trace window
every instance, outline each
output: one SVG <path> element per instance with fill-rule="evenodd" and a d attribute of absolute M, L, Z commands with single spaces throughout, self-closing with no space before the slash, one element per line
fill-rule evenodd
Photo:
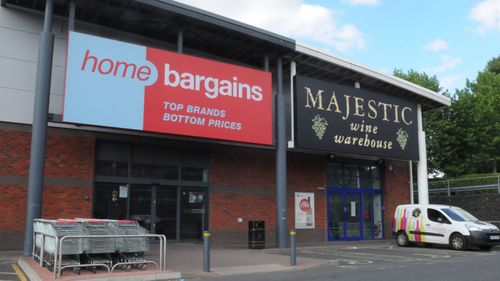
<path fill-rule="evenodd" d="M 430 209 L 430 207 L 427 211 L 428 215 L 428 219 L 434 222 L 441 223 L 450 223 L 448 219 L 439 211 L 434 209 Z"/>
<path fill-rule="evenodd" d="M 381 182 L 380 167 L 373 165 L 359 165 L 349 164 L 327 163 L 327 182 L 329 186 L 344 188 L 367 189 L 381 189 Z"/>

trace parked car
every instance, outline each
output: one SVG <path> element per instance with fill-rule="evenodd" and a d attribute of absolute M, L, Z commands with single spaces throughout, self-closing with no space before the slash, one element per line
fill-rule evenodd
<path fill-rule="evenodd" d="M 436 205 L 432 204 L 426 205 L 413 204 L 409 205 L 399 205 L 396 209 L 393 219 L 392 230 L 398 246 L 405 247 L 413 243 L 424 243 L 449 245 L 452 249 L 461 250 L 476 246 L 482 249 L 489 249 L 496 245 L 500 245 L 500 232 L 498 227 L 492 224 L 481 221 L 476 218 L 468 212 L 458 207 L 443 205 Z"/>

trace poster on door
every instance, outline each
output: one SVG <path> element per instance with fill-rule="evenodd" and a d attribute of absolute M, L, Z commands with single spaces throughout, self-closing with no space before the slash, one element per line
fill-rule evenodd
<path fill-rule="evenodd" d="M 295 192 L 295 229 L 315 229 L 315 216 L 314 192 Z"/>

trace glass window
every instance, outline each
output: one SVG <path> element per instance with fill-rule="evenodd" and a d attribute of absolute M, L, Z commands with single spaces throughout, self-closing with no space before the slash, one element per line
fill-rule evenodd
<path fill-rule="evenodd" d="M 178 180 L 178 167 L 172 166 L 161 166 L 150 164 L 142 164 L 132 163 L 132 177 L 147 178 L 159 179 Z"/>
<path fill-rule="evenodd" d="M 383 238 L 383 229 L 382 219 L 383 221 L 382 214 L 382 195 L 380 194 L 375 194 L 373 198 L 374 221 L 374 238 Z"/>
<path fill-rule="evenodd" d="M 427 213 L 428 219 L 434 222 L 443 223 L 449 223 L 448 219 L 439 211 L 434 209 L 429 208 L 428 210 L 427 208 Z"/>
<path fill-rule="evenodd" d="M 97 160 L 96 163 L 95 167 L 96 175 L 105 176 L 127 177 L 128 175 L 128 162 L 117 161 L 103 160 Z"/>
<path fill-rule="evenodd" d="M 206 168 L 192 167 L 183 167 L 181 170 L 181 178 L 182 180 L 191 181 L 197 181 L 208 182 L 208 169 Z"/>
<path fill-rule="evenodd" d="M 122 219 L 126 218 L 127 198 L 123 198 L 119 196 L 120 184 L 116 183 L 95 183 L 94 206 L 94 217 L 102 219 Z"/>
<path fill-rule="evenodd" d="M 327 182 L 329 186 L 345 188 L 381 189 L 380 168 L 376 166 L 370 165 L 348 165 L 332 163 L 329 163 L 326 170 Z"/>

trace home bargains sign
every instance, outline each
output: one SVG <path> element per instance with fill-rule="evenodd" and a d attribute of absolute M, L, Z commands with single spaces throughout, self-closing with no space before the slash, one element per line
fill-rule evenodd
<path fill-rule="evenodd" d="M 272 98 L 271 73 L 209 60 L 74 32 L 69 33 L 63 120 L 67 122 L 181 135 L 225 140 L 268 145 L 272 145 Z"/>
<path fill-rule="evenodd" d="M 417 117 L 416 104 L 411 101 L 379 93 L 331 83 L 301 76 L 295 76 L 295 131 L 296 147 L 310 149 L 349 154 L 374 156 L 388 158 L 411 160 L 418 160 Z"/>

